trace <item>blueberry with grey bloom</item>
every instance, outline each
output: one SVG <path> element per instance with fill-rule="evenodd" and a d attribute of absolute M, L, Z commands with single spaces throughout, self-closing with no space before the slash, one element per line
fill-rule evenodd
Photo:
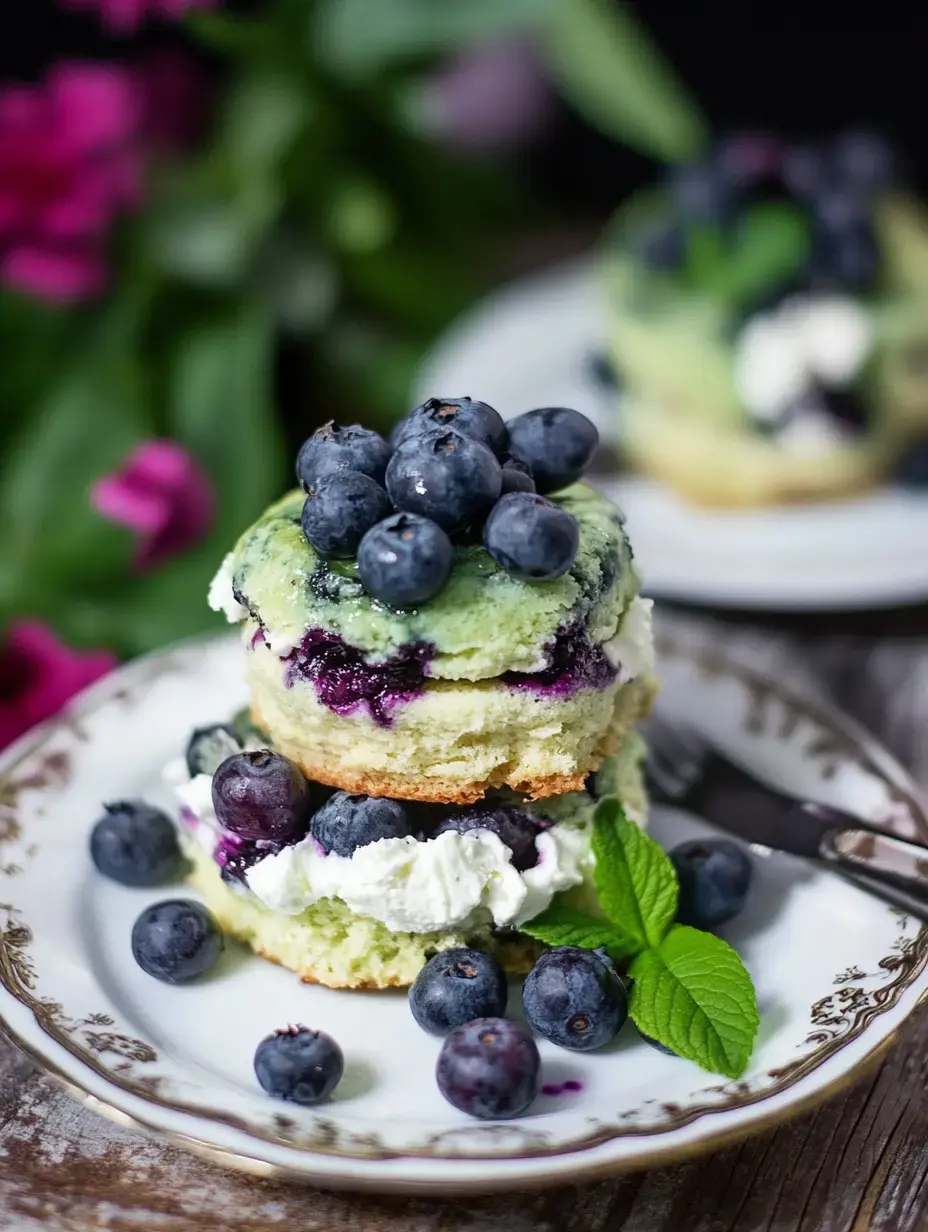
<path fill-rule="evenodd" d="M 359 546 L 357 559 L 360 578 L 367 592 L 392 608 L 403 609 L 413 608 L 426 602 L 440 592 L 448 581 L 453 566 L 453 548 L 447 533 L 432 520 L 410 513 L 396 513 L 385 519 L 366 533 Z"/>
<path fill-rule="evenodd" d="M 446 1100 L 461 1111 L 481 1119 L 508 1119 L 522 1115 L 537 1097 L 540 1089 L 540 1058 L 537 1046 L 524 1024 L 499 1017 L 478 1018 L 455 1029 L 444 1040 L 436 1067 L 436 1077 L 439 1088 Z"/>
<path fill-rule="evenodd" d="M 569 407 L 546 407 L 530 411 L 508 422 L 510 454 L 530 466 L 537 490 L 543 494 L 559 490 L 577 481 L 581 476 L 599 442 L 599 432 L 587 417 Z"/>
<path fill-rule="evenodd" d="M 500 459 L 504 456 L 507 444 L 507 431 L 503 419 L 495 409 L 483 402 L 465 398 L 431 398 L 416 408 L 397 425 L 391 437 L 394 448 L 409 436 L 420 435 L 430 430 L 451 428 L 484 444 Z"/>
<path fill-rule="evenodd" d="M 314 815 L 310 824 L 310 832 L 326 853 L 349 857 L 358 849 L 381 839 L 403 837 L 410 833 L 410 826 L 403 804 L 397 800 L 336 791 Z"/>
<path fill-rule="evenodd" d="M 502 478 L 501 495 L 517 491 L 535 493 L 535 484 L 531 474 L 531 468 L 526 464 L 515 459 L 509 458 L 502 465 Z"/>
<path fill-rule="evenodd" d="M 353 558 L 365 533 L 391 512 L 391 504 L 385 490 L 370 477 L 359 472 L 344 471 L 322 477 L 307 493 L 301 516 L 301 527 L 308 542 L 321 555 L 334 558 Z"/>
<path fill-rule="evenodd" d="M 193 900 L 175 899 L 152 904 L 139 915 L 132 930 L 131 943 L 133 956 L 140 967 L 148 974 L 164 982 L 174 984 L 188 982 L 203 974 L 215 964 L 223 949 L 223 936 L 215 920 L 203 905 Z"/>
<path fill-rule="evenodd" d="M 296 467 L 297 478 L 304 490 L 310 490 L 325 475 L 348 470 L 363 473 L 382 485 L 391 450 L 386 441 L 376 432 L 357 425 L 343 426 L 330 421 L 318 429 L 304 443 L 299 452 Z"/>
<path fill-rule="evenodd" d="M 695 839 L 680 844 L 667 853 L 677 874 L 679 889 L 677 922 L 708 931 L 734 918 L 743 908 L 751 884 L 753 870 L 750 858 L 741 846 L 729 839 Z"/>
<path fill-rule="evenodd" d="M 570 513 L 535 493 L 516 492 L 503 496 L 494 507 L 485 524 L 483 535 L 484 546 L 494 560 L 514 576 L 529 581 L 544 581 L 556 579 L 568 571 L 574 562 L 579 546 L 580 537 L 578 524 Z"/>
<path fill-rule="evenodd" d="M 311 787 L 297 766 L 272 749 L 263 749 L 235 754 L 222 763 L 214 775 L 212 785 L 212 803 L 218 820 L 222 826 L 243 838 L 283 843 L 294 842 L 304 837 L 308 829 L 311 800 Z"/>
<path fill-rule="evenodd" d="M 535 866 L 538 861 L 536 837 L 551 824 L 515 804 L 487 801 L 452 814 L 441 821 L 434 831 L 435 836 L 448 832 L 467 833 L 483 831 L 495 834 L 512 853 L 512 866 L 521 872 Z"/>
<path fill-rule="evenodd" d="M 535 1032 L 559 1046 L 576 1051 L 586 1051 L 600 1047 L 612 1040 L 627 1018 L 628 1009 L 626 989 L 610 960 L 602 954 L 577 947 L 555 947 L 542 955 L 529 974 L 523 986 L 523 1006 L 527 1020 Z"/>
<path fill-rule="evenodd" d="M 638 1028 L 638 1033 L 641 1039 L 657 1051 L 670 1056 L 679 1056 L 674 1050 L 660 1041 L 646 1034 Z"/>
<path fill-rule="evenodd" d="M 276 1031 L 261 1041 L 256 1050 L 254 1058 L 254 1070 L 261 1087 L 275 1097 L 304 1106 L 314 1105 L 327 1098 L 336 1088 L 344 1072 L 344 1057 L 341 1049 L 334 1039 L 326 1033 L 299 1025 Z"/>
<path fill-rule="evenodd" d="M 431 519 L 450 534 L 482 521 L 500 495 L 502 480 L 500 465 L 491 450 L 477 440 L 453 429 L 447 429 L 409 436 L 399 444 L 387 468 L 386 479 L 387 490 L 394 505 L 398 510 L 415 513 Z"/>
<path fill-rule="evenodd" d="M 508 996 L 507 980 L 503 968 L 493 956 L 482 951 L 461 947 L 440 952 L 429 960 L 416 977 L 409 994 L 411 1012 L 419 1026 L 432 1035 L 446 1035 L 453 1029 L 476 1018 L 502 1017 L 505 1013 Z"/>
<path fill-rule="evenodd" d="M 98 870 L 111 879 L 128 886 L 152 886 L 161 884 L 180 870 L 181 856 L 174 825 L 166 814 L 140 800 L 132 800 L 104 804 L 104 815 L 96 823 L 91 833 L 90 844 L 91 857 Z"/>
<path fill-rule="evenodd" d="M 194 730 L 189 739 L 185 754 L 187 770 L 191 777 L 214 774 L 219 765 L 228 757 L 241 750 L 243 743 L 234 727 L 228 724 L 217 723 Z"/>

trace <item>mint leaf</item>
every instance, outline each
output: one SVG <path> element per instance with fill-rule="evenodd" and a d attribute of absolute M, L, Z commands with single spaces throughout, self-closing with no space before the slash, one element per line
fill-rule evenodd
<path fill-rule="evenodd" d="M 725 266 L 722 272 L 722 291 L 736 302 L 750 302 L 798 269 L 808 254 L 810 239 L 808 223 L 799 210 L 787 204 L 758 205 L 745 215 Z"/>
<path fill-rule="evenodd" d="M 521 926 L 520 931 L 551 946 L 575 946 L 593 950 L 604 948 L 612 959 L 618 959 L 637 953 L 640 948 L 635 938 L 631 937 L 605 919 L 600 919 L 573 908 L 555 902 L 544 912 Z"/>
<path fill-rule="evenodd" d="M 759 1021 L 754 989 L 749 975 L 736 952 L 719 937 L 688 927 L 675 926 L 657 947 L 643 952 L 632 962 L 629 973 L 634 981 L 630 998 L 629 1014 L 641 1031 L 708 1070 L 736 1079 L 744 1072 L 750 1057 Z"/>
<path fill-rule="evenodd" d="M 616 797 L 605 797 L 595 810 L 592 849 L 596 860 L 594 880 L 600 904 L 613 926 L 633 941 L 635 951 L 659 945 L 673 921 L 677 908 L 678 890 L 676 876 L 670 860 L 657 843 L 626 817 Z"/>

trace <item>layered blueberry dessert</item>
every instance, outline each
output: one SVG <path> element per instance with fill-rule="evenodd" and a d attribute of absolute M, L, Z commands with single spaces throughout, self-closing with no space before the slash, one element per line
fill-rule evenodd
<path fill-rule="evenodd" d="M 377 988 L 410 984 L 433 952 L 468 944 L 493 954 L 510 973 L 525 972 L 538 952 L 536 944 L 518 930 L 547 909 L 557 894 L 582 904 L 592 896 L 591 824 L 600 789 L 623 796 L 627 814 L 643 823 L 646 808 L 641 779 L 642 743 L 633 732 L 585 790 L 534 802 L 504 791 L 469 806 L 449 806 L 354 794 L 309 782 L 297 767 L 269 746 L 266 735 L 241 722 L 202 729 L 191 737 L 186 756 L 167 767 L 165 775 L 181 803 L 179 831 L 193 881 L 224 931 L 251 944 L 257 952 L 298 972 L 304 980 L 339 987 Z"/>
<path fill-rule="evenodd" d="M 544 408 L 505 424 L 493 409 L 469 399 L 432 400 L 400 423 L 392 445 L 360 428 L 324 427 L 304 446 L 298 466 L 302 489 L 285 496 L 247 530 L 222 565 L 210 591 L 210 603 L 241 626 L 254 720 L 309 779 L 354 793 L 457 804 L 471 803 L 502 787 L 537 799 L 582 789 L 586 779 L 621 742 L 648 706 L 655 689 L 649 601 L 641 598 L 621 515 L 608 500 L 578 481 L 597 439 L 585 417 L 563 408 Z"/>
<path fill-rule="evenodd" d="M 686 498 L 705 504 L 754 504 L 833 497 L 867 488 L 888 476 L 928 478 L 928 216 L 905 189 L 898 156 L 881 137 L 854 130 L 817 145 L 792 145 L 763 133 L 722 140 L 704 161 L 675 170 L 664 185 L 629 202 L 618 214 L 608 235 L 603 267 L 609 307 L 609 357 L 621 394 L 621 438 L 633 466 L 666 482 Z"/>

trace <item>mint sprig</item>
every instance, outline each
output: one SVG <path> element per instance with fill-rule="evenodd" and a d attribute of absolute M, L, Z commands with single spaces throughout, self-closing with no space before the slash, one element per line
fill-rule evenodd
<path fill-rule="evenodd" d="M 751 1054 L 759 1020 L 754 990 L 749 976 L 735 950 L 715 935 L 685 926 L 674 926 L 658 946 L 644 951 L 633 960 L 629 973 L 634 981 L 630 998 L 630 1016 L 643 1033 L 652 1036 L 681 1056 L 690 1058 L 705 1068 L 736 1079 L 744 1072 Z"/>
<path fill-rule="evenodd" d="M 629 971 L 633 981 L 629 1009 L 631 1018 L 642 1032 L 707 1069 L 735 1079 L 745 1071 L 759 1024 L 755 990 L 738 954 L 726 943 L 714 935 L 674 924 L 678 901 L 678 885 L 673 865 L 659 845 L 626 817 L 617 798 L 607 797 L 595 808 L 592 847 L 595 858 L 594 881 L 603 917 L 593 916 L 557 899 L 545 912 L 522 926 L 522 931 L 550 945 L 567 945 L 606 950 L 612 959 L 633 958 Z"/>

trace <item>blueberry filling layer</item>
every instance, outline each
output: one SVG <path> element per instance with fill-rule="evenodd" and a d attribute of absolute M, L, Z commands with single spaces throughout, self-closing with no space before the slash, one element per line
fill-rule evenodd
<path fill-rule="evenodd" d="M 591 642 L 582 626 L 573 625 L 560 629 L 553 641 L 546 646 L 547 666 L 539 672 L 525 673 L 511 671 L 504 673 L 502 680 L 511 688 L 531 690 L 548 697 L 567 698 L 582 689 L 602 689 L 612 683 L 617 675 L 617 669 L 610 661 L 602 647 Z"/>
<path fill-rule="evenodd" d="M 424 692 L 427 664 L 434 655 L 434 648 L 427 642 L 416 642 L 401 646 L 395 656 L 380 662 L 368 663 L 362 651 L 346 643 L 339 635 L 317 628 L 306 631 L 298 647 L 284 657 L 286 686 L 291 688 L 296 681 L 311 682 L 321 703 L 337 714 L 346 715 L 365 704 L 374 722 L 383 727 L 390 726 L 392 709 Z"/>
<path fill-rule="evenodd" d="M 217 844 L 212 855 L 220 868 L 220 875 L 224 881 L 246 886 L 246 872 L 257 862 L 267 856 L 279 852 L 285 845 L 263 840 L 247 840 L 227 830 L 222 830 Z"/>

